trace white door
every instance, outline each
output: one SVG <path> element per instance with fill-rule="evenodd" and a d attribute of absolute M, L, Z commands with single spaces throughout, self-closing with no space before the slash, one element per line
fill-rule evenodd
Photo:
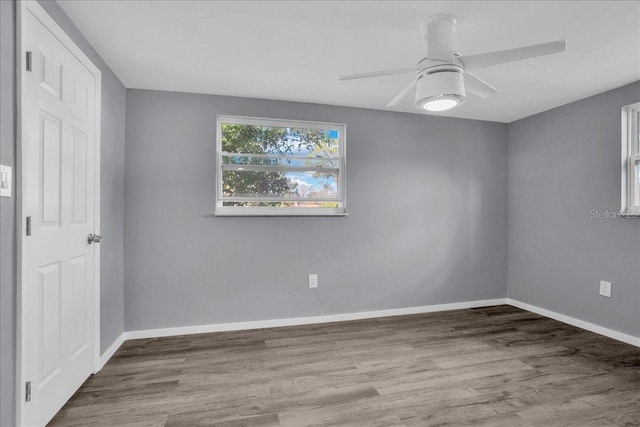
<path fill-rule="evenodd" d="M 39 5 L 22 6 L 21 19 L 23 65 L 21 102 L 22 142 L 22 217 L 25 222 L 22 235 L 21 298 L 21 378 L 24 382 L 21 409 L 21 424 L 29 426 L 44 425 L 49 421 L 94 370 L 96 358 L 95 289 L 99 260 L 96 256 L 96 244 L 89 244 L 87 235 L 97 233 L 96 202 L 97 171 L 95 166 L 98 144 L 96 132 L 98 110 L 96 77 L 46 25 Z"/>

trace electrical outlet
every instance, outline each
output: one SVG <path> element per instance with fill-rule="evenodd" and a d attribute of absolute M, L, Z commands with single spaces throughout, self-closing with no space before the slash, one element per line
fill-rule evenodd
<path fill-rule="evenodd" d="M 600 282 L 600 287 L 599 294 L 602 296 L 611 298 L 611 292 L 612 284 L 613 283 L 602 280 Z"/>
<path fill-rule="evenodd" d="M 308 284 L 309 288 L 317 288 L 318 286 L 318 278 L 317 274 L 309 274 L 308 279 Z"/>

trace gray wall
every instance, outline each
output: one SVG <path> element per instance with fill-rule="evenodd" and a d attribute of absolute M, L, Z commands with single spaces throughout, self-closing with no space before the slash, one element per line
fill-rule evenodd
<path fill-rule="evenodd" d="M 621 106 L 640 101 L 640 81 L 626 86 L 508 124 L 508 157 L 509 161 L 508 198 L 508 297 L 629 334 L 640 337 L 640 220 L 619 218 L 609 219 L 591 219 L 591 210 L 618 212 L 620 207 Z M 598 296 L 600 279 L 613 282 L 612 299 Z"/>
<path fill-rule="evenodd" d="M 127 90 L 125 217 L 125 329 L 131 330 L 344 313 L 504 297 L 506 292 L 506 124 L 432 117 L 309 104 L 141 90 Z M 213 217 L 215 181 L 214 177 L 216 114 L 226 114 L 347 123 L 347 171 L 348 217 Z M 319 274 L 319 289 L 307 289 L 307 273 Z"/>
<path fill-rule="evenodd" d="M 15 232 L 16 228 L 15 215 L 15 197 L 11 198 L 0 198 L 0 426 L 9 426 L 13 424 L 15 408 L 14 402 L 15 342 Z M 0 163 L 15 167 L 15 118 L 16 114 L 15 91 L 15 2 L 0 1 Z"/>
<path fill-rule="evenodd" d="M 52 1 L 40 1 L 41 5 L 56 21 L 102 72 L 102 107 L 101 156 L 102 160 L 101 183 L 101 227 L 104 238 L 101 250 L 101 345 L 102 351 L 109 347 L 124 330 L 123 232 L 124 226 L 124 172 L 125 88 L 64 13 L 57 3 Z M 0 426 L 13 426 L 15 413 L 14 387 L 15 375 L 15 295 L 16 291 L 15 274 L 15 198 L 7 199 L 0 200 L 0 229 L 1 233 L 0 260 L 0 336 L 1 352 L 0 367 L 2 375 L 0 381 Z M 15 118 L 16 114 L 15 99 L 15 3 L 11 1 L 0 1 L 1 20 L 0 39 L 0 61 L 2 97 L 0 103 L 1 130 L 0 152 L 2 163 L 15 165 Z"/>

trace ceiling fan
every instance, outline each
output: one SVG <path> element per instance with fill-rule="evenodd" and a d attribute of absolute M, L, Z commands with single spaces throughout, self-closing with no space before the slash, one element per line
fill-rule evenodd
<path fill-rule="evenodd" d="M 414 91 L 416 107 L 431 111 L 445 111 L 466 101 L 466 90 L 484 98 L 498 92 L 496 88 L 474 75 L 470 71 L 521 60 L 563 52 L 566 47 L 566 40 L 561 40 L 511 49 L 466 56 L 461 56 L 455 52 L 454 38 L 457 21 L 455 17 L 443 14 L 437 14 L 426 19 L 421 27 L 423 35 L 427 42 L 427 55 L 417 63 L 417 67 L 379 71 L 341 76 L 338 80 L 350 80 L 410 73 L 416 73 L 415 80 L 388 103 L 386 107 L 393 107 Z"/>

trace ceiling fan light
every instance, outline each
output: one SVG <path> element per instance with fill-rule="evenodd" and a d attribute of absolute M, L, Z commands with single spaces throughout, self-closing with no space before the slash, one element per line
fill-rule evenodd
<path fill-rule="evenodd" d="M 428 111 L 438 112 L 439 111 L 444 111 L 452 108 L 458 105 L 458 101 L 459 100 L 447 97 L 442 97 L 444 98 L 439 98 L 428 101 L 424 103 L 423 108 Z"/>
<path fill-rule="evenodd" d="M 449 70 L 427 74 L 426 72 L 419 76 L 417 82 L 415 103 L 416 107 L 425 110 L 434 112 L 447 110 L 456 106 L 462 103 L 466 100 L 466 94 L 464 88 L 464 83 L 462 73 L 456 70 Z"/>

